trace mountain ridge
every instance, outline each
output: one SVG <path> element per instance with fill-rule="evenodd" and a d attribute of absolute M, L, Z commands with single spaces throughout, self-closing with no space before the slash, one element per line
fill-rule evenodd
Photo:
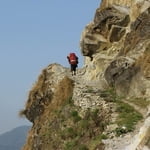
<path fill-rule="evenodd" d="M 27 134 L 28 130 L 29 132 L 30 126 L 20 126 L 18 127 L 17 127 L 11 130 L 4 133 L 0 134 L 0 150 L 17 150 L 21 148 L 25 142 Z"/>

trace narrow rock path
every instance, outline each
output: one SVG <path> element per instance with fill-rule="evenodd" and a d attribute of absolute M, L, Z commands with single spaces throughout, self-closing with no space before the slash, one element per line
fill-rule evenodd
<path fill-rule="evenodd" d="M 110 103 L 105 102 L 105 100 L 100 96 L 100 92 L 105 89 L 103 89 L 100 82 L 98 81 L 87 81 L 84 75 L 85 71 L 84 69 L 78 69 L 78 72 L 76 76 L 72 76 L 68 69 L 68 77 L 75 81 L 75 86 L 73 96 L 74 104 L 81 107 L 83 111 L 89 108 L 94 109 L 97 107 L 101 107 L 105 113 L 110 115 L 109 111 L 112 106 L 110 106 Z M 118 137 L 114 137 L 111 139 L 103 140 L 103 141 L 105 144 L 105 150 L 137 150 L 136 148 L 140 146 L 139 145 L 140 143 L 137 138 L 139 138 L 140 130 L 143 131 L 148 130 L 148 126 L 147 125 L 145 129 L 145 125 L 144 122 L 140 122 L 137 126 L 134 132 L 128 133 L 122 136 Z M 143 109 L 139 109 L 139 107 L 132 103 L 124 100 L 122 101 L 132 106 L 136 110 L 142 114 L 145 119 L 147 116 L 147 110 Z M 138 149 L 139 150 L 147 150 L 144 145 L 142 147 Z M 136 143 L 137 140 L 139 142 L 137 145 L 135 149 L 133 145 L 135 143 Z M 142 143 L 142 139 L 140 139 L 141 141 Z M 146 119 L 148 120 L 147 122 L 150 120 Z M 113 117 L 113 112 L 112 115 Z"/>

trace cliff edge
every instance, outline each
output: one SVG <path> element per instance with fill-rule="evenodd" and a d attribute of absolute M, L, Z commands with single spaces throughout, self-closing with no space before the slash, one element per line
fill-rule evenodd
<path fill-rule="evenodd" d="M 77 70 L 77 76 L 71 76 L 70 70 L 56 63 L 48 65 L 45 69 L 43 69 L 36 82 L 29 93 L 28 99 L 25 108 L 20 112 L 20 116 L 24 116 L 34 124 L 29 132 L 27 140 L 22 150 L 146 150 L 150 149 L 150 0 L 103 0 L 97 9 L 93 21 L 87 25 L 81 35 L 80 44 L 82 53 L 85 59 L 84 66 Z"/>

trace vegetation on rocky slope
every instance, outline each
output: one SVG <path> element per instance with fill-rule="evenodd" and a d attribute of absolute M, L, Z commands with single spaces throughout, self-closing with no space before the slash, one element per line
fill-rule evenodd
<path fill-rule="evenodd" d="M 127 102 L 126 104 L 126 99 L 123 97 L 118 96 L 113 88 L 109 89 L 108 89 L 102 92 L 101 95 L 107 102 L 111 102 L 114 107 L 116 108 L 115 111 L 118 114 L 116 118 L 115 122 L 113 122 L 113 124 L 117 124 L 118 127 L 113 131 L 115 132 L 117 136 L 119 136 L 128 132 L 130 132 L 134 130 L 135 128 L 135 124 L 136 126 L 137 122 L 143 118 L 142 114 L 141 114 L 130 105 Z M 141 101 L 141 103 L 145 104 L 145 101 Z"/>
<path fill-rule="evenodd" d="M 96 149 L 96 147 L 100 147 L 102 148 L 104 147 L 101 141 L 101 139 L 106 137 L 101 133 L 103 132 L 105 127 L 108 122 L 108 120 L 104 120 L 105 116 L 102 116 L 100 110 L 97 109 L 93 110 L 90 109 L 85 112 L 84 116 L 80 116 L 80 108 L 74 105 L 71 96 L 58 110 L 54 110 L 51 115 L 51 118 L 48 119 L 44 129 L 43 128 L 39 134 L 39 135 L 42 140 L 42 148 L 45 149 L 56 149 L 73 150 L 77 150 L 77 149 L 81 150 Z"/>

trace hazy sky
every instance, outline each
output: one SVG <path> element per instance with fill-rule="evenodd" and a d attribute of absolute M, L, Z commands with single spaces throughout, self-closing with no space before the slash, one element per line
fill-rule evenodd
<path fill-rule="evenodd" d="M 80 68 L 83 62 L 83 58 L 80 53 L 79 41 L 82 32 L 85 26 L 93 20 L 96 8 L 98 8 L 101 0 L 0 0 L 0 134 L 21 125 L 30 124 L 26 119 L 20 119 L 18 116 L 18 112 L 23 109 L 27 99 L 29 90 L 31 89 L 32 85 L 36 80 L 42 69 L 52 63 L 56 62 L 68 67 L 69 67 L 66 57 L 69 52 L 75 52 L 79 55 Z"/>

